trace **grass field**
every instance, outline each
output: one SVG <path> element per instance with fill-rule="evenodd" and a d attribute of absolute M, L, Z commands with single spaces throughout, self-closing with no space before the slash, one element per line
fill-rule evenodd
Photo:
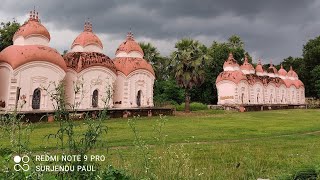
<path fill-rule="evenodd" d="M 175 116 L 165 118 L 165 123 L 160 134 L 154 129 L 159 122 L 160 117 L 142 117 L 133 119 L 137 131 L 135 135 L 130 127 L 127 119 L 110 119 L 103 122 L 108 128 L 108 133 L 103 135 L 98 147 L 91 154 L 104 154 L 108 159 L 103 165 L 110 164 L 117 168 L 123 169 L 133 177 L 140 178 L 145 176 L 145 164 L 148 164 L 148 173 L 159 179 L 253 179 L 262 178 L 279 179 L 292 173 L 297 169 L 305 167 L 312 167 L 320 165 L 320 110 L 288 110 L 253 112 L 242 113 L 211 110 L 193 112 L 189 114 L 179 113 Z M 56 140 L 46 140 L 45 136 L 58 130 L 58 123 L 45 123 L 41 122 L 33 124 L 34 129 L 31 135 L 29 146 L 31 151 L 35 154 L 44 152 L 57 153 Z M 81 134 L 85 122 L 77 121 L 75 127 L 77 133 Z M 2 136 L 0 146 L 5 147 L 10 146 L 9 140 Z M 140 147 L 134 144 L 136 134 L 143 143 Z M 154 137 L 165 138 L 165 142 L 160 142 Z"/>

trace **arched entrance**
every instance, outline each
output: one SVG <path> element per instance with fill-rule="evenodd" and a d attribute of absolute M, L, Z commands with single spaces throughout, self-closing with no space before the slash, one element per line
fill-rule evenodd
<path fill-rule="evenodd" d="M 141 105 L 141 98 L 142 92 L 140 89 L 137 94 L 136 101 L 137 106 L 140 107 Z"/>
<path fill-rule="evenodd" d="M 92 100 L 92 107 L 98 107 L 98 90 L 97 89 L 93 91 Z"/>
<path fill-rule="evenodd" d="M 40 109 L 41 92 L 40 88 L 38 88 L 34 90 L 32 97 L 32 109 Z"/>

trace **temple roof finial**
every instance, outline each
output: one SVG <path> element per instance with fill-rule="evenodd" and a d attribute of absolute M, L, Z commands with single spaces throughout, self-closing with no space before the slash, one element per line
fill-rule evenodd
<path fill-rule="evenodd" d="M 130 26 L 130 30 L 127 35 L 127 40 L 134 40 L 134 37 L 132 31 L 131 33 L 131 28 Z"/>
<path fill-rule="evenodd" d="M 92 32 L 92 24 L 89 20 L 89 18 L 87 18 L 87 20 L 85 22 L 84 27 L 84 31 L 88 32 Z"/>
<path fill-rule="evenodd" d="M 39 21 L 39 14 L 35 9 L 35 5 L 33 11 L 30 11 L 29 18 L 29 20 L 35 21 Z"/>

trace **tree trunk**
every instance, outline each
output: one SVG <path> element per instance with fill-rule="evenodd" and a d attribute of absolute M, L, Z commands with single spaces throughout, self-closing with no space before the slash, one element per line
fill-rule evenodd
<path fill-rule="evenodd" d="M 190 113 L 190 100 L 189 91 L 186 87 L 185 92 L 185 111 L 186 113 Z"/>

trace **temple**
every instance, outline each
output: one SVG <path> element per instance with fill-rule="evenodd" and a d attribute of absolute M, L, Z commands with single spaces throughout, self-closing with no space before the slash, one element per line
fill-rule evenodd
<path fill-rule="evenodd" d="M 34 10 L 30 12 L 30 17 L 17 31 L 13 37 L 13 44 L 0 52 L 0 111 L 11 111 L 18 108 L 23 111 L 46 110 L 54 110 L 54 101 L 52 97 L 56 87 L 59 83 L 63 83 L 66 101 L 69 108 L 89 109 L 110 107 L 119 108 L 153 107 L 153 86 L 155 78 L 155 74 L 151 65 L 143 58 L 144 54 L 140 46 L 134 39 L 133 35 L 130 31 L 125 40 L 117 49 L 115 59 L 110 59 L 107 55 L 103 54 L 103 44 L 99 38 L 93 31 L 91 22 L 85 22 L 83 31 L 74 40 L 69 51 L 63 57 L 53 48 L 49 45 L 51 37 L 49 31 L 41 23 L 38 12 Z"/>
<path fill-rule="evenodd" d="M 270 62 L 270 68 L 264 70 L 260 60 L 255 69 L 248 61 L 247 55 L 245 56 L 244 63 L 240 66 L 234 58 L 232 54 L 230 53 L 228 58 L 223 65 L 223 71 L 218 76 L 216 80 L 216 85 L 218 93 L 218 104 L 223 105 L 232 105 L 255 104 L 263 105 L 264 104 L 283 104 L 294 105 L 305 104 L 305 93 L 304 84 L 300 81 L 296 72 L 290 67 L 288 73 L 282 66 L 278 71 Z"/>

